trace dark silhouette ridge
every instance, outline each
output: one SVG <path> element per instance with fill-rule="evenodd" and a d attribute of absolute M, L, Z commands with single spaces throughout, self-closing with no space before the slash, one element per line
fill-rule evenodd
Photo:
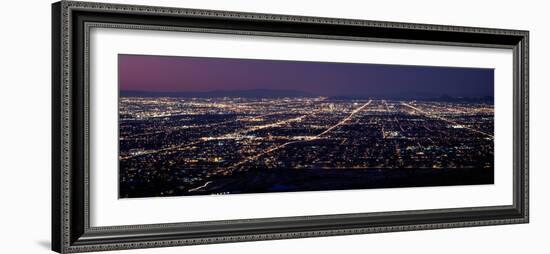
<path fill-rule="evenodd" d="M 262 89 L 253 89 L 249 90 L 218 90 L 203 92 L 195 92 L 191 91 L 187 92 L 164 92 L 142 91 L 120 91 L 120 97 L 170 97 L 193 98 L 213 98 L 230 97 L 253 98 L 282 98 L 289 97 L 293 98 L 302 97 L 316 97 L 321 96 L 297 90 L 284 90 Z M 395 94 L 383 94 L 361 95 L 337 96 L 330 96 L 329 100 L 342 100 L 365 99 L 408 100 L 436 101 L 447 102 L 494 102 L 494 96 L 466 97 L 460 97 L 445 95 L 439 95 L 431 93 L 407 93 L 407 95 Z"/>

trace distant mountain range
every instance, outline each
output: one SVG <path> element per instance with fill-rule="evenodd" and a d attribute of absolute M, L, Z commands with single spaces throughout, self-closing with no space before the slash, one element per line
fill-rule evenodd
<path fill-rule="evenodd" d="M 470 97 L 466 96 L 460 96 L 438 95 L 403 95 L 374 95 L 368 96 L 364 95 L 344 96 L 335 96 L 330 99 L 337 100 L 363 99 L 367 99 L 371 98 L 375 99 L 398 100 L 408 100 L 429 101 L 452 102 L 494 102 L 494 96 L 474 96 Z"/>
<path fill-rule="evenodd" d="M 120 96 L 125 97 L 173 97 L 196 98 L 208 98 L 231 97 L 256 98 L 271 98 L 294 97 L 315 97 L 315 95 L 310 94 L 306 92 L 295 90 L 282 90 L 260 89 L 254 89 L 250 90 L 218 90 L 203 92 L 160 92 L 138 91 L 120 91 Z"/>
<path fill-rule="evenodd" d="M 249 90 L 218 90 L 202 92 L 162 92 L 140 91 L 120 91 L 120 97 L 171 97 L 194 98 L 210 98 L 231 97 L 254 98 L 272 98 L 295 97 L 317 97 L 319 95 L 297 90 L 285 90 L 263 89 L 253 89 Z M 330 99 L 335 100 L 364 99 L 375 98 L 373 99 L 414 100 L 446 101 L 449 102 L 494 102 L 494 96 L 462 97 L 444 95 L 440 95 L 428 93 L 411 93 L 389 94 L 355 95 L 345 96 L 331 96 Z"/>
<path fill-rule="evenodd" d="M 471 97 L 454 97 L 446 95 L 443 95 L 443 96 L 436 98 L 431 99 L 431 101 L 436 101 L 455 102 L 482 102 L 493 103 L 494 101 L 494 97 L 492 96 Z"/>

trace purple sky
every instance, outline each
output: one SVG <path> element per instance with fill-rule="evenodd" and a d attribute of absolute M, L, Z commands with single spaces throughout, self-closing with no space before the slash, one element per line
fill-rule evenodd
<path fill-rule="evenodd" d="M 459 96 L 493 96 L 494 88 L 494 69 L 391 65 L 340 63 L 293 61 L 236 59 L 195 57 L 127 55 L 122 54 L 118 56 L 119 62 L 119 90 L 128 91 L 175 92 L 184 92 L 188 91 L 199 92 L 218 90 L 280 89 L 289 90 L 297 90 L 316 95 L 330 96 L 371 95 L 398 95 L 405 96 L 419 94 L 425 94 Z"/>

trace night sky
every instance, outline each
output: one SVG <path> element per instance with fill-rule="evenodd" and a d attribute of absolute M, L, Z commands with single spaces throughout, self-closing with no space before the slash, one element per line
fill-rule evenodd
<path fill-rule="evenodd" d="M 418 94 L 427 94 L 437 96 L 470 97 L 493 96 L 494 90 L 494 69 L 417 66 L 341 63 L 242 59 L 166 56 L 124 55 L 120 54 L 118 58 L 119 62 L 119 87 L 123 91 L 172 92 L 205 92 L 219 90 L 243 90 L 262 89 L 295 90 L 321 96 L 396 96 L 414 96 Z"/>

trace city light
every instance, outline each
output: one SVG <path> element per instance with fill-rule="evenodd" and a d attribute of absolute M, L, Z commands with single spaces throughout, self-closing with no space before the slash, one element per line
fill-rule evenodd
<path fill-rule="evenodd" d="M 209 189 L 218 190 L 229 184 L 219 179 L 250 171 L 288 169 L 296 170 L 319 169 L 329 170 L 370 169 L 380 170 L 403 169 L 474 169 L 493 168 L 494 134 L 493 128 L 494 114 L 493 104 L 480 102 L 410 101 L 371 99 L 336 99 L 321 97 L 276 98 L 272 99 L 233 98 L 121 97 L 119 117 L 119 160 L 121 185 L 130 197 L 140 184 L 146 184 L 150 190 L 160 190 L 156 195 L 188 195 Z"/>

